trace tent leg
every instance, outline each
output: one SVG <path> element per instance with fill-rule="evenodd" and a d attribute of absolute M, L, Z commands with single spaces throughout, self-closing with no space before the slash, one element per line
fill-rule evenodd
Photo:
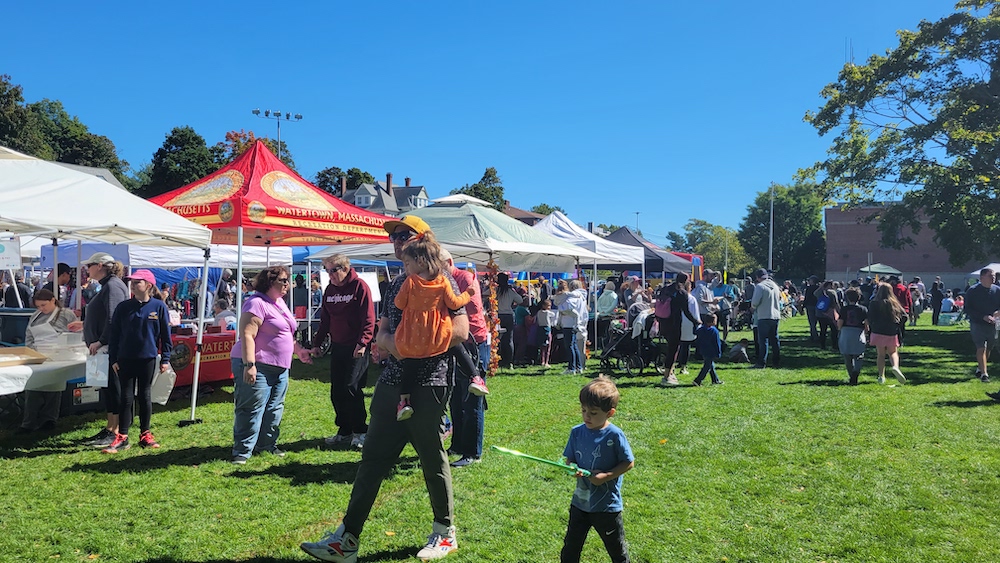
<path fill-rule="evenodd" d="M 178 426 L 183 427 L 193 424 L 197 424 L 203 421 L 195 417 L 199 384 L 200 368 L 200 361 L 203 347 L 204 329 L 204 314 L 207 300 L 208 286 L 208 273 L 210 253 L 210 249 L 206 248 L 202 273 L 202 281 L 201 290 L 199 294 L 198 318 L 198 333 L 196 339 L 196 349 L 194 363 L 194 369 L 191 396 L 191 410 L 189 419 L 179 421 Z"/>
<path fill-rule="evenodd" d="M 237 286 L 235 296 L 234 310 L 236 318 L 236 326 L 240 327 L 240 320 L 242 304 L 243 277 L 242 268 L 243 263 L 242 258 L 244 229 L 240 225 L 237 229 L 238 244 L 237 267 Z"/>

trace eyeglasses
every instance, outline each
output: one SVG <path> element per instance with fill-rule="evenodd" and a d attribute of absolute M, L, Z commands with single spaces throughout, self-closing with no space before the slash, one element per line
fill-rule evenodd
<path fill-rule="evenodd" d="M 414 232 L 407 230 L 405 231 L 395 232 L 389 235 L 390 242 L 404 242 L 408 240 L 414 236 Z"/>
<path fill-rule="evenodd" d="M 276 279 L 276 283 L 280 283 L 284 285 L 286 285 L 290 283 L 290 279 L 287 277 L 283 278 L 278 278 Z"/>

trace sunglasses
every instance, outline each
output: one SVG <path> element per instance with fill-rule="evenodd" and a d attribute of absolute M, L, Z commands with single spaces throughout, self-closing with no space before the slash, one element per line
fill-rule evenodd
<path fill-rule="evenodd" d="M 406 230 L 407 231 L 395 232 L 389 235 L 390 242 L 404 242 L 408 240 L 414 236 L 414 233 L 412 231 Z"/>
<path fill-rule="evenodd" d="M 341 266 L 336 266 L 327 269 L 327 272 L 331 274 L 336 273 L 340 271 L 346 271 L 346 268 L 345 268 Z"/>
<path fill-rule="evenodd" d="M 284 285 L 286 285 L 290 283 L 290 279 L 287 277 L 283 278 L 277 278 L 275 281 Z"/>

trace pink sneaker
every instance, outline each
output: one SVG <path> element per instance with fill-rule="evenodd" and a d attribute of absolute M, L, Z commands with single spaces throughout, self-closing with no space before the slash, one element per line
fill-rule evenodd
<path fill-rule="evenodd" d="M 401 399 L 397 407 L 397 421 L 401 421 L 409 419 L 412 415 L 414 411 L 410 404 L 408 399 Z"/>
<path fill-rule="evenodd" d="M 469 392 L 477 396 L 484 396 L 489 394 L 489 390 L 485 381 L 481 376 L 477 375 L 472 379 L 468 389 Z"/>

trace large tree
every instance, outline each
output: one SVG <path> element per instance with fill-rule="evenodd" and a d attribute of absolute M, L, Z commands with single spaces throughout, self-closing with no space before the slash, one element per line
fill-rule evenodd
<path fill-rule="evenodd" d="M 552 206 L 545 203 L 541 203 L 531 208 L 530 211 L 536 213 L 544 215 L 549 215 L 555 211 L 558 211 L 565 215 L 569 214 L 560 206 Z"/>
<path fill-rule="evenodd" d="M 45 141 L 39 126 L 37 116 L 26 107 L 22 87 L 11 82 L 11 76 L 4 74 L 0 74 L 0 145 L 40 158 L 48 160 L 55 160 L 55 154 Z"/>
<path fill-rule="evenodd" d="M 723 226 L 715 225 L 703 220 L 691 219 L 684 227 L 684 235 L 671 231 L 668 235 L 669 250 L 692 253 L 702 255 L 707 266 L 714 269 L 726 269 L 730 272 L 741 272 L 755 267 L 756 263 L 746 253 L 735 232 Z"/>
<path fill-rule="evenodd" d="M 315 177 L 314 184 L 321 189 L 337 197 L 341 197 L 341 184 L 342 178 L 346 177 L 347 181 L 347 189 L 352 190 L 357 189 L 363 183 L 373 184 L 375 181 L 372 175 L 355 167 L 345 171 L 336 166 L 323 169 L 318 172 Z"/>
<path fill-rule="evenodd" d="M 91 133 L 86 125 L 81 122 L 78 117 L 69 115 L 60 101 L 44 99 L 26 106 L 32 116 L 38 132 L 49 150 L 43 152 L 49 155 L 55 160 L 61 162 L 108 169 L 123 183 L 127 182 L 126 171 L 129 164 L 118 157 L 114 143 L 107 137 Z"/>
<path fill-rule="evenodd" d="M 190 126 L 174 127 L 166 137 L 162 146 L 154 153 L 146 182 L 139 188 L 138 195 L 149 198 L 171 191 L 201 178 L 218 169 L 219 165 L 215 162 L 204 138 Z"/>
<path fill-rule="evenodd" d="M 921 21 L 916 31 L 898 31 L 899 44 L 884 55 L 872 55 L 864 65 L 846 64 L 836 81 L 821 90 L 826 102 L 818 111 L 805 116 L 821 135 L 835 132 L 828 158 L 818 166 L 827 175 L 822 186 L 828 194 L 851 204 L 894 203 L 876 215 L 884 245 L 897 248 L 911 243 L 902 227 L 918 232 L 924 217 L 935 234 L 935 241 L 948 251 L 953 265 L 995 257 L 1000 251 L 1000 43 L 1000 3 L 986 0 L 963 0 L 956 5 L 958 12 L 934 22 Z"/>
<path fill-rule="evenodd" d="M 769 231 L 771 219 L 771 194 L 773 189 L 774 205 L 773 269 L 782 277 L 796 277 L 814 274 L 822 276 L 825 271 L 825 236 L 822 223 L 823 208 L 828 202 L 819 190 L 811 172 L 800 172 L 789 186 L 774 184 L 768 189 L 758 193 L 753 203 L 747 207 L 747 214 L 740 225 L 737 236 L 747 255 L 758 266 L 764 267 L 768 265 L 769 244 Z"/>
<path fill-rule="evenodd" d="M 504 187 L 496 169 L 494 167 L 490 167 L 485 170 L 482 178 L 477 182 L 471 185 L 467 184 L 459 188 L 451 190 L 450 194 L 466 194 L 491 203 L 497 210 L 503 210 L 505 205 L 504 200 Z"/>
<path fill-rule="evenodd" d="M 271 152 L 277 156 L 279 145 L 275 140 L 265 137 L 257 137 L 254 132 L 242 130 L 226 132 L 224 139 L 209 149 L 216 163 L 219 167 L 229 164 L 251 147 L 258 140 L 264 142 Z M 295 170 L 294 160 L 285 142 L 281 140 L 280 147 L 280 159 L 289 169 Z"/>

